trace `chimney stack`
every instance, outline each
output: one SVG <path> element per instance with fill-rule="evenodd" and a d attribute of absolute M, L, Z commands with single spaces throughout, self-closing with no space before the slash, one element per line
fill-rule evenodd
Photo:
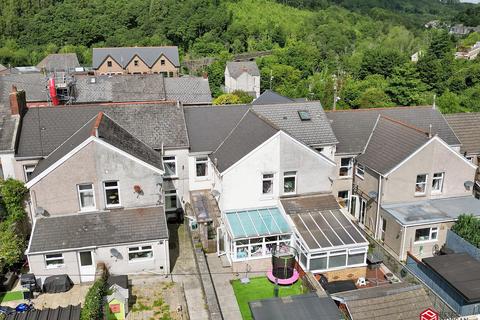
<path fill-rule="evenodd" d="M 11 113 L 12 116 L 18 116 L 23 117 L 23 116 L 27 110 L 26 98 L 25 91 L 21 90 L 22 91 L 18 91 L 16 86 L 12 84 L 12 89 L 9 96 Z"/>

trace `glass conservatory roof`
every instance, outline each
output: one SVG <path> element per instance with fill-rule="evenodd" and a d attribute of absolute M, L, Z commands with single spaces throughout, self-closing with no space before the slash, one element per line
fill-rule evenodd
<path fill-rule="evenodd" d="M 291 233 L 291 229 L 283 215 L 277 207 L 256 209 L 238 211 L 230 211 L 225 214 L 229 228 L 234 239 L 245 238 L 249 238 L 279 234 Z"/>

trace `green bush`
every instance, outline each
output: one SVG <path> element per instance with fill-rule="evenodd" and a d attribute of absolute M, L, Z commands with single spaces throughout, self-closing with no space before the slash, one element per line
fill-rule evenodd
<path fill-rule="evenodd" d="M 104 299 L 103 299 L 106 294 L 106 280 L 102 277 L 94 282 L 94 283 L 87 293 L 85 299 L 81 312 L 80 320 L 98 320 L 103 319 L 103 311 Z"/>
<path fill-rule="evenodd" d="M 480 249 L 480 220 L 471 214 L 463 214 L 459 216 L 459 217 L 456 223 L 452 226 L 451 230 L 464 239 L 470 243 Z"/>
<path fill-rule="evenodd" d="M 23 206 L 23 202 L 25 198 L 28 193 L 28 189 L 25 187 L 24 183 L 18 180 L 13 179 L 9 178 L 0 182 L 0 193 L 8 215 L 17 215 L 20 211 L 20 213 L 24 213 Z"/>

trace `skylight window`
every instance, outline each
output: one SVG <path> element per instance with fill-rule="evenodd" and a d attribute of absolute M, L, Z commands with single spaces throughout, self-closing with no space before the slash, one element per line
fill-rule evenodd
<path fill-rule="evenodd" d="M 311 116 L 309 112 L 305 110 L 302 110 L 298 111 L 298 114 L 302 122 L 303 121 L 307 121 L 311 120 Z"/>

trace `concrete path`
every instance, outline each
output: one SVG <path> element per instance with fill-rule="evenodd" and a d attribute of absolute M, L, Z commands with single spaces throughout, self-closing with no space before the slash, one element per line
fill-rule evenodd
<path fill-rule="evenodd" d="M 177 225 L 177 226 L 169 228 L 171 240 L 169 241 L 172 243 L 176 242 L 180 245 L 174 248 L 170 248 L 171 255 L 172 275 L 173 281 L 183 285 L 188 308 L 189 315 L 191 320 L 206 320 L 210 318 L 206 306 L 206 304 L 202 287 L 196 266 L 193 248 L 185 225 Z M 178 240 L 173 238 L 178 237 Z"/>
<path fill-rule="evenodd" d="M 212 254 L 207 254 L 207 260 L 210 270 L 215 288 L 218 298 L 221 310 L 225 320 L 242 320 L 242 318 L 234 293 L 233 289 L 229 281 L 231 280 L 240 278 L 233 273 L 231 267 L 225 268 L 222 265 L 221 259 L 214 253 Z"/>

